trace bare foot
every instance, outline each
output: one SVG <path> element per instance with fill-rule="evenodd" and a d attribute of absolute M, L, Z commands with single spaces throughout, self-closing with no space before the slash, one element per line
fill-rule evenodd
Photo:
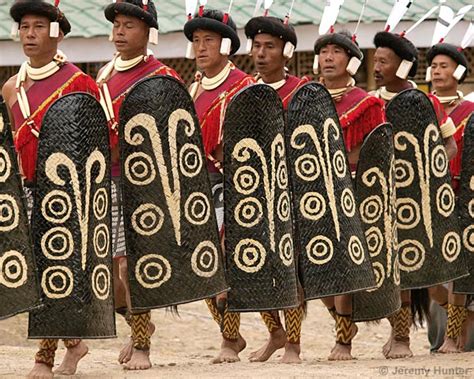
<path fill-rule="evenodd" d="M 238 354 L 246 347 L 246 342 L 241 335 L 236 341 L 231 341 L 224 339 L 223 340 L 221 345 L 221 349 L 218 356 L 210 361 L 212 364 L 225 363 L 232 363 L 240 361 Z"/>
<path fill-rule="evenodd" d="M 413 356 L 413 354 L 411 350 L 410 351 L 409 341 L 399 341 L 395 339 L 392 339 L 391 342 L 390 349 L 386 356 L 387 359 L 391 359 L 408 358 Z"/>
<path fill-rule="evenodd" d="M 119 354 L 118 362 L 121 364 L 129 362 L 132 356 L 133 350 L 133 339 L 130 337 L 128 342 L 124 345 Z M 149 330 L 150 336 L 154 334 L 156 328 L 153 322 L 149 322 Z"/>
<path fill-rule="evenodd" d="M 352 323 L 351 331 L 351 336 L 350 340 L 352 341 L 357 334 L 358 332 L 358 328 L 356 324 L 354 323 Z M 333 356 L 333 352 L 336 350 L 341 350 L 340 347 L 341 346 L 351 346 L 349 345 L 343 345 L 339 344 L 336 342 L 335 346 L 331 349 L 331 353 L 329 357 Z M 348 360 L 353 359 L 352 356 L 349 358 L 347 357 L 341 360 Z M 351 349 L 349 347 L 349 356 L 350 354 Z M 338 360 L 340 359 L 329 359 L 332 360 Z M 339 353 L 336 353 L 336 355 L 339 355 Z"/>
<path fill-rule="evenodd" d="M 61 364 L 54 372 L 55 374 L 60 375 L 74 375 L 76 372 L 78 363 L 88 352 L 88 348 L 86 344 L 81 340 L 77 345 L 73 347 L 67 348 L 66 353 Z"/>
<path fill-rule="evenodd" d="M 298 364 L 302 363 L 302 361 L 300 357 L 301 348 L 299 343 L 288 343 L 288 341 L 285 345 L 285 352 L 283 356 L 280 361 L 281 363 L 292 364 Z"/>
<path fill-rule="evenodd" d="M 34 367 L 33 368 L 29 373 L 27 377 L 28 378 L 40 379 L 53 378 L 53 374 L 52 369 L 51 367 L 43 363 L 35 363 Z"/>
<path fill-rule="evenodd" d="M 149 354 L 150 356 L 150 351 L 148 350 L 143 350 L 133 349 L 132 354 L 132 355 L 129 361 L 123 365 L 124 369 L 127 370 L 145 370 L 151 368 L 152 365 L 150 359 Z"/>
<path fill-rule="evenodd" d="M 275 331 L 271 333 L 268 341 L 258 350 L 251 353 L 249 357 L 250 362 L 263 362 L 268 360 L 276 350 L 280 349 L 284 347 L 287 339 L 285 330 L 282 328 L 280 328 Z"/>
<path fill-rule="evenodd" d="M 452 338 L 446 337 L 442 346 L 438 349 L 438 353 L 450 354 L 455 353 L 459 353 L 462 351 L 458 348 L 458 344 L 457 341 L 453 340 Z"/>
<path fill-rule="evenodd" d="M 383 355 L 387 358 L 388 355 L 390 351 L 393 337 L 393 331 L 392 331 L 390 336 L 388 340 L 384 345 L 382 349 Z"/>

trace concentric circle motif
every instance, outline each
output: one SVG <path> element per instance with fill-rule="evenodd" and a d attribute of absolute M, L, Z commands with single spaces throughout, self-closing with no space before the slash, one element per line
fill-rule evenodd
<path fill-rule="evenodd" d="M 378 227 L 374 226 L 365 231 L 365 235 L 367 242 L 369 254 L 371 258 L 377 257 L 380 253 L 381 252 L 384 245 L 384 239 L 381 231 Z"/>
<path fill-rule="evenodd" d="M 365 254 L 364 253 L 364 248 L 361 241 L 360 240 L 357 236 L 351 236 L 349 240 L 348 247 L 349 257 L 350 255 L 351 259 L 355 264 L 360 265 L 363 263 Z"/>
<path fill-rule="evenodd" d="M 64 266 L 52 266 L 43 271 L 41 282 L 41 286 L 46 296 L 51 299 L 60 299 L 64 298 L 68 296 L 72 293 L 74 285 L 74 278 L 72 272 L 68 267 Z"/>
<path fill-rule="evenodd" d="M 347 217 L 354 217 L 356 209 L 356 205 L 354 196 L 353 191 L 347 188 L 345 189 L 344 189 L 341 195 L 341 207 L 344 213 Z"/>
<path fill-rule="evenodd" d="M 294 255 L 293 242 L 292 238 L 290 234 L 287 234 L 283 235 L 279 243 L 279 254 L 280 258 L 285 266 L 290 267 L 292 264 Z"/>
<path fill-rule="evenodd" d="M 70 257 L 74 250 L 74 240 L 72 234 L 70 230 L 64 227 L 55 227 L 50 229 L 42 236 L 41 241 L 41 251 L 48 259 L 53 260 L 65 260 Z"/>
<path fill-rule="evenodd" d="M 322 218 L 326 211 L 326 201 L 324 197 L 320 193 L 314 192 L 306 192 L 302 197 L 300 201 L 300 214 L 307 219 L 316 221 Z"/>
<path fill-rule="evenodd" d="M 322 265 L 328 262 L 332 259 L 334 253 L 334 249 L 332 241 L 328 238 L 321 235 L 317 236 L 310 240 L 306 247 L 306 251 L 308 259 L 314 264 L 318 265 Z"/>
<path fill-rule="evenodd" d="M 249 195 L 253 193 L 258 187 L 260 183 L 260 176 L 254 168 L 250 166 L 243 166 L 238 168 L 234 174 L 233 179 L 234 186 L 236 191 L 244 195 Z"/>
<path fill-rule="evenodd" d="M 107 224 L 98 224 L 94 229 L 93 240 L 94 250 L 97 257 L 102 258 L 106 258 L 109 252 L 110 240 L 110 233 Z"/>
<path fill-rule="evenodd" d="M 200 192 L 196 192 L 191 194 L 188 198 L 185 203 L 185 216 L 189 223 L 196 225 L 202 225 L 207 223 L 210 217 L 211 213 L 211 208 L 210 203 L 208 197 L 204 194 Z"/>
<path fill-rule="evenodd" d="M 150 236 L 155 234 L 162 228 L 164 221 L 164 213 L 161 208 L 151 203 L 147 203 L 139 206 L 133 213 L 131 218 L 132 226 L 133 230 L 137 233 L 144 236 Z"/>
<path fill-rule="evenodd" d="M 414 171 L 412 163 L 406 160 L 400 159 L 395 159 L 395 182 L 396 188 L 402 188 L 410 186 L 412 184 L 415 177 Z"/>
<path fill-rule="evenodd" d="M 8 153 L 5 148 L 0 146 L 0 182 L 4 182 L 10 177 L 11 171 L 11 162 Z"/>
<path fill-rule="evenodd" d="M 234 210 L 234 217 L 236 221 L 240 226 L 248 228 L 254 227 L 256 225 L 260 222 L 263 216 L 263 209 L 262 205 L 258 199 L 254 197 L 248 197 L 239 201 L 237 205 Z"/>
<path fill-rule="evenodd" d="M 200 149 L 197 145 L 187 143 L 184 144 L 179 153 L 180 168 L 181 172 L 185 177 L 192 178 L 196 176 L 201 172 L 203 165 L 203 161 Z"/>
<path fill-rule="evenodd" d="M 410 198 L 399 198 L 396 203 L 397 219 L 397 228 L 406 230 L 411 229 L 416 227 L 420 221 L 421 217 L 420 207 L 414 199 Z"/>
<path fill-rule="evenodd" d="M 105 300 L 109 297 L 111 285 L 111 277 L 109 268 L 103 264 L 98 264 L 94 269 L 92 273 L 91 284 L 92 282 L 92 288 L 93 292 L 97 299 L 101 300 Z"/>
<path fill-rule="evenodd" d="M 372 264 L 372 268 L 374 273 L 376 286 L 377 289 L 381 287 L 383 285 L 385 278 L 385 269 L 383 265 L 379 262 L 373 262 Z"/>
<path fill-rule="evenodd" d="M 289 221 L 290 217 L 290 200 L 288 192 L 283 192 L 278 199 L 277 206 L 277 213 L 280 220 L 284 222 Z"/>
<path fill-rule="evenodd" d="M 463 244 L 464 246 L 469 252 L 474 253 L 474 225 L 471 225 L 464 229 L 463 234 Z"/>
<path fill-rule="evenodd" d="M 310 182 L 315 180 L 319 177 L 320 173 L 320 165 L 318 159 L 315 155 L 311 154 L 304 154 L 296 159 L 295 164 L 295 171 L 297 176 L 304 181 Z"/>
<path fill-rule="evenodd" d="M 453 190 L 450 184 L 445 183 L 438 188 L 436 196 L 436 203 L 437 209 L 440 214 L 445 217 L 449 217 L 453 213 L 455 206 L 455 195 Z"/>
<path fill-rule="evenodd" d="M 215 275 L 217 271 L 218 267 L 218 250 L 216 246 L 210 241 L 204 241 L 198 244 L 191 257 L 191 264 L 193 272 L 197 275 L 204 278 L 209 278 Z"/>
<path fill-rule="evenodd" d="M 361 202 L 359 207 L 362 220 L 364 223 L 371 224 L 378 222 L 383 213 L 383 203 L 380 196 L 374 195 L 368 197 Z"/>
<path fill-rule="evenodd" d="M 442 246 L 442 254 L 445 260 L 450 263 L 457 259 L 461 251 L 461 239 L 459 235 L 455 232 L 448 232 L 443 239 Z"/>
<path fill-rule="evenodd" d="M 445 177 L 448 171 L 448 158 L 445 149 L 443 145 L 437 145 L 433 150 L 431 156 L 431 169 L 435 177 L 441 178 Z"/>
<path fill-rule="evenodd" d="M 255 273 L 261 270 L 264 265 L 266 261 L 266 251 L 263 245 L 259 242 L 253 239 L 244 239 L 239 242 L 235 248 L 234 253 L 234 261 L 237 267 L 241 270 L 248 273 Z"/>
<path fill-rule="evenodd" d="M 396 258 L 393 263 L 393 278 L 394 284 L 398 286 L 401 282 L 400 269 L 400 264 L 399 259 L 397 254 Z"/>
<path fill-rule="evenodd" d="M 413 272 L 419 270 L 423 266 L 425 259 L 425 250 L 423 246 L 419 241 L 415 240 L 405 240 L 399 243 L 399 258 L 400 270 L 407 272 Z"/>
<path fill-rule="evenodd" d="M 15 198 L 7 194 L 0 194 L 0 232 L 8 232 L 14 229 L 18 226 L 19 222 L 19 208 Z"/>
<path fill-rule="evenodd" d="M 276 172 L 277 184 L 279 188 L 279 189 L 283 191 L 287 189 L 288 185 L 288 173 L 287 168 L 286 161 L 280 161 Z"/>
<path fill-rule="evenodd" d="M 24 256 L 16 250 L 11 250 L 4 253 L 0 258 L 0 284 L 8 288 L 16 288 L 20 287 L 25 284 L 28 278 L 28 268 L 26 260 Z"/>
<path fill-rule="evenodd" d="M 470 217 L 474 218 L 474 199 L 469 200 L 468 209 Z"/>
<path fill-rule="evenodd" d="M 105 188 L 100 188 L 95 192 L 93 202 L 94 217 L 99 221 L 106 217 L 108 209 L 108 196 L 107 192 Z"/>
<path fill-rule="evenodd" d="M 332 161 L 333 163 L 334 171 L 337 177 L 341 178 L 345 178 L 347 174 L 347 170 L 346 157 L 344 153 L 340 150 L 337 150 L 334 155 Z"/>
<path fill-rule="evenodd" d="M 152 158 L 148 155 L 142 152 L 137 152 L 129 155 L 126 159 L 124 167 L 125 167 L 125 175 L 128 180 L 133 184 L 139 186 L 144 186 L 152 183 L 156 176 L 156 172 Z"/>
<path fill-rule="evenodd" d="M 158 288 L 165 283 L 171 278 L 172 272 L 171 266 L 168 260 L 164 257 L 158 254 L 146 254 L 137 261 L 135 268 L 135 276 L 140 285 L 148 289 Z"/>
<path fill-rule="evenodd" d="M 50 192 L 43 198 L 41 206 L 41 211 L 44 218 L 49 222 L 57 224 L 62 224 L 66 222 L 70 217 L 72 209 L 72 204 L 70 196 L 64 191 L 58 190 L 54 190 Z"/>

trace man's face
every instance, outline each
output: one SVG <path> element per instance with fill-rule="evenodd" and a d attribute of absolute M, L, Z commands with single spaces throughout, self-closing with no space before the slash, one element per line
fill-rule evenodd
<path fill-rule="evenodd" d="M 397 79 L 396 73 L 402 60 L 392 49 L 384 47 L 378 47 L 374 55 L 374 76 L 376 83 L 379 87 L 382 86 L 386 86 L 390 83 Z"/>
<path fill-rule="evenodd" d="M 129 57 L 142 54 L 147 47 L 149 34 L 149 27 L 145 22 L 135 17 L 119 14 L 115 18 L 113 26 L 113 40 L 116 50 L 123 55 Z"/>
<path fill-rule="evenodd" d="M 257 34 L 254 38 L 251 52 L 257 71 L 264 77 L 276 72 L 284 69 L 286 63 L 286 59 L 283 55 L 284 43 L 280 38 L 267 34 L 261 33 L 263 34 Z"/>
<path fill-rule="evenodd" d="M 457 67 L 457 63 L 451 58 L 449 56 L 440 54 L 434 57 L 431 64 L 431 69 L 432 83 L 434 90 L 438 91 L 443 90 L 457 89 L 457 80 L 452 76 Z"/>
<path fill-rule="evenodd" d="M 20 24 L 19 31 L 20 40 L 26 57 L 33 58 L 49 54 L 55 55 L 57 51 L 57 45 L 62 40 L 63 34 L 61 31 L 59 38 L 52 38 L 49 36 L 50 30 L 50 21 L 46 16 L 32 15 L 26 15 L 22 17 Z"/>
<path fill-rule="evenodd" d="M 319 55 L 319 65 L 321 74 L 323 78 L 329 80 L 341 77 L 341 76 L 346 75 L 346 69 L 350 58 L 348 54 L 344 48 L 338 45 L 333 44 L 329 44 L 320 49 Z"/>
<path fill-rule="evenodd" d="M 214 67 L 220 64 L 223 59 L 228 60 L 220 54 L 220 50 L 222 38 L 220 34 L 209 30 L 204 30 L 198 29 L 193 32 L 193 48 L 195 53 L 197 66 L 202 70 L 206 72 L 206 69 Z"/>

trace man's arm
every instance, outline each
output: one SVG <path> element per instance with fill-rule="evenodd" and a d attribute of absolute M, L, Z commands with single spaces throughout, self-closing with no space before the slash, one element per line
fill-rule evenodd
<path fill-rule="evenodd" d="M 16 80 L 16 76 L 13 76 L 5 83 L 2 89 L 2 96 L 4 100 L 12 128 L 13 138 L 15 135 L 15 124 L 11 110 L 11 104 L 15 103 L 14 102 L 13 100 L 15 97 L 16 91 L 15 86 Z"/>
<path fill-rule="evenodd" d="M 449 137 L 444 139 L 444 144 L 448 158 L 448 160 L 450 160 L 456 156 L 458 151 L 457 145 L 453 135 Z"/>

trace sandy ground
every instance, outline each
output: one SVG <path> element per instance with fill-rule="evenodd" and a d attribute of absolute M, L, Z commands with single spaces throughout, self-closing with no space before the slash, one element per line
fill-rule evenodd
<path fill-rule="evenodd" d="M 474 378 L 474 353 L 465 353 L 453 355 L 430 355 L 425 328 L 412 332 L 412 348 L 415 358 L 388 361 L 382 356 L 381 349 L 389 334 L 389 323 L 385 320 L 378 324 L 359 324 L 359 333 L 353 342 L 353 355 L 358 359 L 347 362 L 328 362 L 327 356 L 333 344 L 334 338 L 333 321 L 319 300 L 309 303 L 309 314 L 303 325 L 302 343 L 303 363 L 299 365 L 280 364 L 281 351 L 277 352 L 267 363 L 249 363 L 248 354 L 262 345 L 266 338 L 266 330 L 258 314 L 243 314 L 241 332 L 249 345 L 241 354 L 241 363 L 212 365 L 208 362 L 217 353 L 220 342 L 217 325 L 211 319 L 203 301 L 179 307 L 180 318 L 161 310 L 153 311 L 152 318 L 157 326 L 157 331 L 153 337 L 151 358 L 153 366 L 150 370 L 142 372 L 126 372 L 116 361 L 119 350 L 128 337 L 127 324 L 121 319 L 117 319 L 118 339 L 88 341 L 89 353 L 80 363 L 76 377 L 126 378 L 131 377 L 155 378 L 182 377 L 256 377 L 260 378 L 338 377 L 348 378 L 397 377 L 431 377 L 442 378 L 467 377 Z M 25 339 L 27 327 L 27 315 L 21 315 L 0 322 L 0 377 L 20 377 L 31 369 L 37 342 Z M 58 365 L 65 351 L 62 346 L 58 351 L 56 361 Z"/>

